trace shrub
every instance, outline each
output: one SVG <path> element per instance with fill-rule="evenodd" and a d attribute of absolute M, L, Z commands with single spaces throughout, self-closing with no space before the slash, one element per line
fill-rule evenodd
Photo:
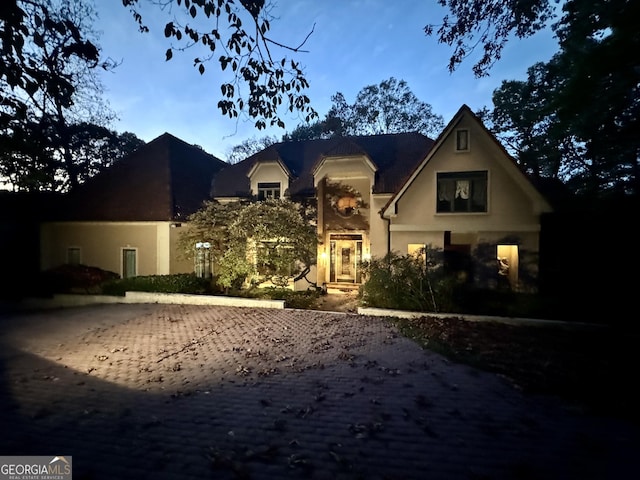
<path fill-rule="evenodd" d="M 310 289 L 306 291 L 294 291 L 287 289 L 275 287 L 267 287 L 265 288 L 253 288 L 246 290 L 241 290 L 232 294 L 233 295 L 248 298 L 252 298 L 278 300 L 285 300 L 285 308 L 290 308 L 307 309 L 313 306 L 322 292 Z"/>
<path fill-rule="evenodd" d="M 373 258 L 369 261 L 362 264 L 363 272 L 366 280 L 361 289 L 361 301 L 365 306 L 413 311 L 421 311 L 430 312 L 447 311 L 452 305 L 452 296 L 454 280 L 443 277 L 439 269 L 426 268 L 424 261 L 417 257 L 406 255 L 402 256 L 392 251 L 383 258 Z"/>
<path fill-rule="evenodd" d="M 135 291 L 165 293 L 204 294 L 214 293 L 211 280 L 197 277 L 194 273 L 187 274 L 157 275 L 131 277 L 113 281 L 106 283 L 102 286 L 102 293 L 109 295 L 115 295 L 124 296 L 127 291 Z"/>
<path fill-rule="evenodd" d="M 99 268 L 85 265 L 68 265 L 63 265 L 41 272 L 37 286 L 38 292 L 36 293 L 46 295 L 58 293 L 100 293 L 102 285 L 106 282 L 112 281 L 120 278 L 119 274 L 109 271 L 103 270 Z"/>
<path fill-rule="evenodd" d="M 451 313 L 498 316 L 561 319 L 561 313 L 556 302 L 539 294 L 526 293 L 494 289 L 478 288 L 451 275 L 447 275 L 443 268 L 426 268 L 420 259 L 409 255 L 401 256 L 395 252 L 380 259 L 374 259 L 362 265 L 366 280 L 361 289 L 361 300 L 364 306 L 413 311 Z"/>

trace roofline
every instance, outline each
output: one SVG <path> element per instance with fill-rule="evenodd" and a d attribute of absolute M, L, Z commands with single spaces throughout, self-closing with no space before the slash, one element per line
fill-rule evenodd
<path fill-rule="evenodd" d="M 270 163 L 274 163 L 278 164 L 283 171 L 290 179 L 294 177 L 289 169 L 279 156 L 277 157 L 279 158 L 263 160 L 257 159 L 253 164 L 247 173 L 247 177 L 251 177 L 257 168 L 261 165 Z"/>
<path fill-rule="evenodd" d="M 186 146 L 196 150 L 216 161 L 224 165 L 220 166 L 228 166 L 229 163 L 211 154 L 202 148 L 202 147 L 191 144 L 176 136 L 168 132 L 164 132 L 164 133 L 153 139 L 140 147 L 131 153 L 135 153 L 146 146 L 160 141 L 164 138 L 168 138 L 172 140 L 176 141 Z"/>
<path fill-rule="evenodd" d="M 479 117 L 472 112 L 468 105 L 463 104 L 437 138 L 423 160 L 416 166 L 403 185 L 384 206 L 379 213 L 382 218 L 389 218 L 397 213 L 397 204 L 399 200 L 404 194 L 411 184 L 439 149 L 444 141 L 459 122 L 464 114 L 468 114 L 481 128 L 489 137 L 511 163 L 520 176 L 521 181 L 525 182 L 525 188 L 533 189 L 533 193 L 539 195 L 543 202 L 542 211 L 552 211 L 550 204 L 544 197 L 535 187 L 525 174 L 518 166 L 515 160 L 498 140 L 493 133 L 489 131 Z M 393 207 L 393 212 L 389 212 L 390 207 Z"/>

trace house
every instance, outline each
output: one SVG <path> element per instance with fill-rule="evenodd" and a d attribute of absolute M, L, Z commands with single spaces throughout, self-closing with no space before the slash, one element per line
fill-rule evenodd
<path fill-rule="evenodd" d="M 479 286 L 496 287 L 500 282 L 516 290 L 535 289 L 538 275 L 542 215 L 552 211 L 550 204 L 470 109 L 464 104 L 435 141 L 417 133 L 406 133 L 277 143 L 232 166 L 170 135 L 162 135 L 87 183 L 69 201 L 62 218 L 41 225 L 41 269 L 45 269 L 69 262 L 95 266 L 127 276 L 192 272 L 197 265 L 180 257 L 175 244 L 189 214 L 199 209 L 203 201 L 213 198 L 219 202 L 284 197 L 314 201 L 317 205 L 317 232 L 319 241 L 317 263 L 306 278 L 318 286 L 356 289 L 362 282 L 361 261 L 391 253 L 425 255 L 427 260 L 438 260 L 461 278 Z M 297 282 L 295 289 L 307 289 L 310 284 L 304 279 Z"/>
<path fill-rule="evenodd" d="M 227 163 L 169 134 L 164 133 L 80 186 L 78 191 L 68 196 L 54 219 L 42 223 L 40 229 L 40 266 L 43 271 L 64 264 L 83 264 L 118 273 L 121 277 L 192 272 L 194 263 L 183 258 L 177 253 L 176 243 L 183 223 L 189 215 L 201 208 L 203 200 L 209 198 L 213 178 Z"/>
<path fill-rule="evenodd" d="M 514 289 L 536 289 L 542 215 L 551 211 L 551 206 L 499 143 L 467 106 L 463 105 L 435 141 L 417 133 L 379 135 L 277 143 L 220 172 L 215 178 L 212 193 L 220 203 L 248 198 L 288 197 L 292 199 L 313 198 L 317 200 L 319 246 L 316 269 L 309 277 L 317 279 L 317 285 L 342 288 L 359 285 L 362 281 L 360 262 L 374 256 L 381 257 L 390 252 L 436 256 L 450 269 L 468 281 L 480 286 L 495 287 L 501 281 Z M 303 289 L 309 286 L 299 283 L 295 289 Z"/>

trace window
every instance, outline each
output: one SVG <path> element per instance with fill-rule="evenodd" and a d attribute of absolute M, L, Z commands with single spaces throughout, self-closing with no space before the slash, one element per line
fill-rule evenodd
<path fill-rule="evenodd" d="M 426 244 L 408 244 L 407 249 L 408 255 L 413 257 L 420 261 L 423 266 L 426 266 L 427 254 Z"/>
<path fill-rule="evenodd" d="M 517 288 L 518 280 L 519 260 L 518 245 L 497 245 L 497 269 L 498 287 L 509 290 L 514 290 Z"/>
<path fill-rule="evenodd" d="M 211 263 L 211 244 L 208 242 L 197 242 L 195 246 L 196 252 L 194 259 L 195 264 L 194 267 L 196 276 L 200 278 L 211 278 L 212 274 Z"/>
<path fill-rule="evenodd" d="M 264 200 L 270 198 L 280 198 L 280 191 L 281 191 L 279 182 L 263 182 L 258 184 L 258 200 Z"/>
<path fill-rule="evenodd" d="M 487 212 L 487 171 L 473 171 L 471 172 L 454 172 L 438 173 L 437 180 L 437 213 L 460 212 Z"/>
<path fill-rule="evenodd" d="M 469 151 L 470 147 L 469 146 L 469 130 L 465 129 L 457 129 L 456 132 L 456 151 Z"/>
<path fill-rule="evenodd" d="M 78 247 L 68 247 L 67 252 L 67 264 L 72 265 L 79 265 L 81 262 L 81 249 Z"/>
<path fill-rule="evenodd" d="M 122 248 L 122 278 L 126 278 L 135 277 L 137 274 L 137 250 L 130 248 Z"/>

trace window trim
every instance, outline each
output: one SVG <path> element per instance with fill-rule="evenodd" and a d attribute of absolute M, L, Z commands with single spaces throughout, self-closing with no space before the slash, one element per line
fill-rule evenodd
<path fill-rule="evenodd" d="M 470 152 L 470 132 L 468 128 L 460 128 L 455 130 L 455 152 Z M 465 148 L 460 148 L 462 144 Z"/>
<path fill-rule="evenodd" d="M 194 274 L 199 278 L 203 278 L 207 279 L 212 278 L 212 263 L 211 246 L 210 242 L 195 242 L 194 247 L 195 252 L 194 259 Z"/>
<path fill-rule="evenodd" d="M 282 194 L 282 187 L 281 182 L 257 182 L 257 196 L 258 200 L 265 200 L 269 198 L 273 198 L 277 199 L 281 198 Z M 272 192 L 272 196 L 268 195 L 268 192 Z"/>
<path fill-rule="evenodd" d="M 67 247 L 66 256 L 66 263 L 69 265 L 81 265 L 82 263 L 82 248 L 78 246 L 69 246 Z M 72 257 L 71 253 L 72 251 L 77 252 L 77 262 L 72 262 Z"/>
<path fill-rule="evenodd" d="M 489 212 L 489 174 L 488 170 L 475 170 L 471 171 L 436 172 L 436 214 L 485 214 Z M 484 209 L 472 209 L 474 197 L 483 203 Z M 465 209 L 456 208 L 456 202 L 459 198 L 462 201 L 467 200 L 468 207 Z M 476 187 L 478 181 L 484 181 L 484 192 L 477 192 Z M 450 180 L 451 185 L 448 191 L 444 191 L 441 187 L 445 180 Z M 441 205 L 445 202 L 449 203 L 450 209 L 441 209 Z M 441 197 L 452 196 L 449 199 Z"/>
<path fill-rule="evenodd" d="M 121 278 L 130 278 L 135 277 L 139 275 L 139 262 L 138 247 L 121 247 L 120 262 Z M 134 266 L 135 270 L 134 275 L 127 277 L 124 276 L 125 272 L 125 251 L 134 251 L 134 256 L 135 264 Z"/>

